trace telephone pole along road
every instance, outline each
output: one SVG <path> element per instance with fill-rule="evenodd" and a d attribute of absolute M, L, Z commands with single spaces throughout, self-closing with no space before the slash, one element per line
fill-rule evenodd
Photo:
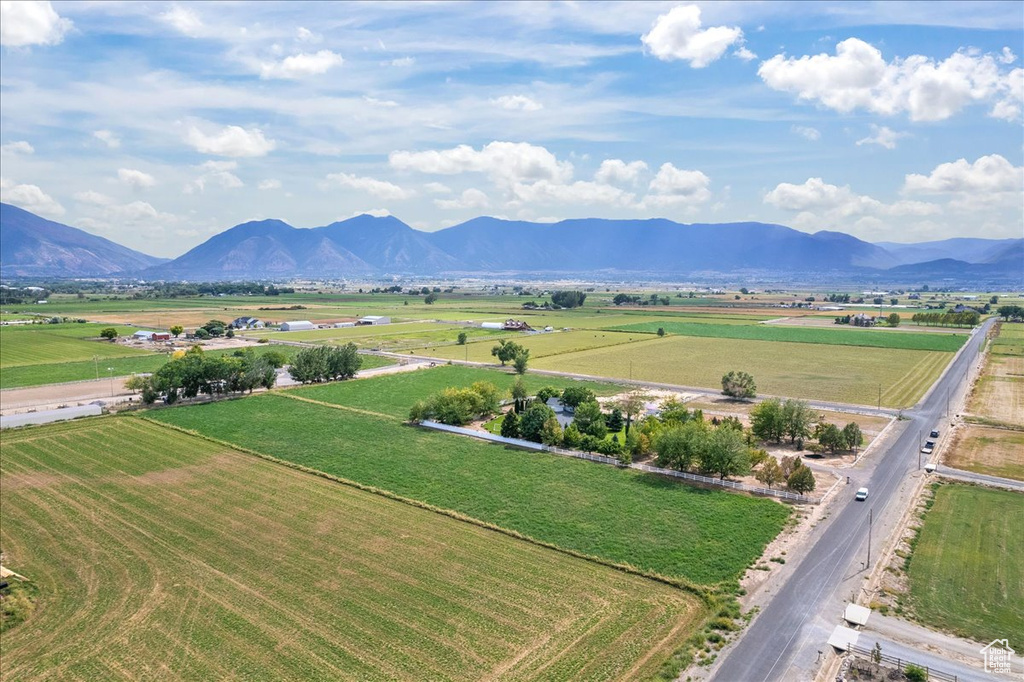
<path fill-rule="evenodd" d="M 859 485 L 870 488 L 870 496 L 866 503 L 854 501 L 851 493 L 848 503 L 834 514 L 828 525 L 785 583 L 733 646 L 725 651 L 712 673 L 712 679 L 721 682 L 766 682 L 776 680 L 811 680 L 814 676 L 819 656 L 841 615 L 846 597 L 857 590 L 863 577 L 871 573 L 872 565 L 860 570 L 867 551 L 869 513 L 874 510 L 876 527 L 882 514 L 902 512 L 890 504 L 900 484 L 918 466 L 919 432 L 948 428 L 951 415 L 947 415 L 947 390 L 954 397 L 962 386 L 995 319 L 990 319 L 978 328 L 924 400 L 911 410 L 905 412 L 903 426 L 887 449 L 877 450 L 871 458 L 877 464 L 862 461 Z M 885 538 L 875 537 L 875 550 L 882 546 Z M 880 552 L 872 552 L 872 559 L 876 561 Z"/>

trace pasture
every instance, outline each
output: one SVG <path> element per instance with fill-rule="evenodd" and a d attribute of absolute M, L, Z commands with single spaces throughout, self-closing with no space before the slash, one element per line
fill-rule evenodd
<path fill-rule="evenodd" d="M 363 484 L 373 486 L 507 528 L 560 547 L 703 584 L 734 583 L 782 527 L 791 510 L 776 502 L 715 490 L 704 490 L 632 470 L 623 470 L 539 452 L 529 452 L 402 424 L 399 405 L 389 397 L 377 404 L 375 396 L 391 392 L 374 385 L 432 374 L 435 369 L 335 385 L 366 396 L 365 400 L 338 407 L 285 397 L 317 395 L 317 389 L 266 394 L 239 400 L 153 411 L 152 418 Z"/>
<path fill-rule="evenodd" d="M 978 379 L 974 387 L 969 404 L 969 413 L 983 419 L 1017 427 L 1024 427 L 1024 326 L 1002 323 L 998 326 L 998 335 L 991 340 L 983 374 Z"/>
<path fill-rule="evenodd" d="M 514 341 L 530 351 L 530 361 L 538 358 L 576 352 L 596 348 L 601 348 L 645 341 L 649 341 L 653 338 L 647 334 L 606 331 L 579 330 L 567 332 L 555 332 L 532 335 L 519 335 L 510 338 Z M 467 360 L 474 362 L 498 362 L 490 353 L 497 340 L 485 340 L 468 343 L 464 346 L 453 345 L 428 347 L 416 352 L 416 354 L 444 359 Z"/>
<path fill-rule="evenodd" d="M 0 475 L 4 522 L 0 531 L 7 563 L 38 585 L 40 604 L 30 619 L 4 633 L 3 666 L 5 680 L 175 679 L 320 680 L 638 679 L 652 677 L 704 618 L 707 607 L 687 592 L 388 498 L 282 466 L 134 418 L 100 418 L 6 435 Z"/>
<path fill-rule="evenodd" d="M 4 368 L 18 366 L 90 360 L 94 357 L 101 359 L 148 355 L 150 351 L 129 347 L 99 339 L 99 333 L 108 325 L 80 324 L 35 325 L 0 326 L 0 367 Z M 118 328 L 119 334 L 131 334 L 134 330 L 127 328 Z"/>
<path fill-rule="evenodd" d="M 997 638 L 1009 638 L 1011 647 L 1019 651 L 1024 647 L 1024 611 L 1020 608 L 1024 595 L 1024 535 L 1019 531 L 1024 525 L 1024 499 L 1019 493 L 958 484 L 937 485 L 933 505 L 926 513 L 908 567 L 910 604 L 917 619 L 934 629 L 946 630 L 985 644 Z"/>
<path fill-rule="evenodd" d="M 952 358 L 952 353 L 845 346 L 823 346 L 810 344 L 677 336 L 635 343 L 531 359 L 530 367 L 604 377 L 647 381 L 697 387 L 720 388 L 722 376 L 732 369 L 754 374 L 759 394 L 785 396 L 874 406 L 878 401 L 881 386 L 881 405 L 891 407 L 911 406 L 921 398 Z"/>
<path fill-rule="evenodd" d="M 850 346 L 948 352 L 956 352 L 967 340 L 970 331 L 962 331 L 958 334 L 918 333 L 872 329 L 854 329 L 838 326 L 834 328 L 791 327 L 756 324 L 699 324 L 666 320 L 656 320 L 614 328 L 618 330 L 654 333 L 661 327 L 668 334 L 704 337 Z"/>

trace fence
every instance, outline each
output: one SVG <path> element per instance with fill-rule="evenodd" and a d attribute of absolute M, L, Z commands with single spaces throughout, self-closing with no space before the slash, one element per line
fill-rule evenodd
<path fill-rule="evenodd" d="M 621 465 L 617 458 L 565 449 L 525 440 L 509 438 L 483 431 L 448 425 L 432 421 L 424 421 L 419 425 L 429 428 L 518 447 L 610 465 Z M 817 504 L 821 499 L 802 495 L 787 491 L 748 485 L 740 482 L 728 481 L 686 472 L 633 463 L 628 467 L 637 470 L 692 481 L 706 485 L 740 490 L 758 495 L 769 496 L 804 504 Z"/>
<path fill-rule="evenodd" d="M 940 682 L 960 682 L 957 675 L 946 673 L 932 669 L 927 666 L 919 664 L 900 658 L 887 655 L 883 653 L 879 656 L 882 663 L 896 666 L 897 670 L 902 671 L 909 665 L 913 665 L 925 671 L 927 680 L 936 680 Z M 861 657 L 873 660 L 873 651 L 861 647 L 850 645 L 848 651 Z"/>

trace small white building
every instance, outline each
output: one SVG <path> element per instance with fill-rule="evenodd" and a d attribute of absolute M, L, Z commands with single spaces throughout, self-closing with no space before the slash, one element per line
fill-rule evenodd
<path fill-rule="evenodd" d="M 291 321 L 287 322 L 283 322 L 280 327 L 281 331 L 307 331 L 316 329 L 315 325 L 309 321 Z"/>
<path fill-rule="evenodd" d="M 152 341 L 152 338 L 155 332 L 151 331 L 140 330 L 136 332 L 132 335 L 132 339 L 136 340 L 145 341 Z"/>
<path fill-rule="evenodd" d="M 334 328 L 343 328 L 354 327 L 356 323 L 354 322 L 349 321 L 345 322 L 334 323 Z"/>
<path fill-rule="evenodd" d="M 497 330 L 502 330 L 504 326 L 503 323 L 493 322 L 482 322 L 480 327 L 484 329 Z"/>
<path fill-rule="evenodd" d="M 391 318 L 387 316 L 368 315 L 359 319 L 358 324 L 361 325 L 382 325 L 391 323 Z"/>

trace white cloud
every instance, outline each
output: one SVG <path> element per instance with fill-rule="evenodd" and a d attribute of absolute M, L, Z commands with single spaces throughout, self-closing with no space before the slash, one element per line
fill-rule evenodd
<path fill-rule="evenodd" d="M 907 133 L 895 131 L 885 126 L 879 126 L 875 124 L 871 124 L 872 134 L 856 142 L 857 147 L 867 144 L 875 144 L 891 150 L 896 148 L 896 143 L 898 139 L 907 136 Z"/>
<path fill-rule="evenodd" d="M 370 104 L 374 106 L 384 107 L 389 108 L 398 106 L 398 102 L 391 100 L 384 100 L 376 98 L 369 96 L 364 96 L 363 100 Z"/>
<path fill-rule="evenodd" d="M 73 25 L 70 20 L 60 17 L 54 10 L 49 1 L 0 1 L 0 45 L 7 47 L 25 47 L 33 45 L 58 45 Z"/>
<path fill-rule="evenodd" d="M 91 190 L 74 193 L 74 199 L 81 203 L 97 206 L 108 206 L 116 203 L 113 198 L 98 192 Z"/>
<path fill-rule="evenodd" d="M 606 184 L 634 184 L 638 181 L 640 174 L 649 168 L 644 161 L 635 161 L 627 163 L 619 159 L 605 159 L 601 164 L 594 177 L 595 181 Z"/>
<path fill-rule="evenodd" d="M 498 184 L 508 187 L 516 183 L 545 180 L 562 184 L 571 178 L 573 170 L 572 163 L 560 161 L 546 148 L 526 143 L 494 141 L 477 150 L 467 145 L 460 145 L 452 149 L 418 152 L 396 151 L 389 154 L 389 164 L 397 170 L 410 170 L 432 174 L 451 175 L 469 172 L 485 173 Z"/>
<path fill-rule="evenodd" d="M 423 185 L 424 190 L 432 194 L 448 194 L 452 193 L 452 189 L 442 183 L 434 182 L 430 182 Z"/>
<path fill-rule="evenodd" d="M 409 67 L 415 64 L 415 58 L 411 57 L 403 57 L 391 60 L 390 65 L 397 67 Z"/>
<path fill-rule="evenodd" d="M 1005 158 L 997 154 L 979 157 L 973 164 L 962 158 L 954 162 L 940 164 L 929 175 L 909 174 L 905 177 L 903 192 L 909 194 L 955 194 L 978 193 L 988 194 L 1001 193 L 1020 193 L 1024 187 L 1024 167 L 1015 167 Z"/>
<path fill-rule="evenodd" d="M 38 186 L 30 184 L 15 184 L 5 178 L 0 178 L 0 199 L 4 202 L 18 206 L 28 211 L 45 217 L 56 218 L 64 215 L 66 211 L 56 200 L 41 190 Z"/>
<path fill-rule="evenodd" d="M 14 141 L 0 146 L 0 152 L 8 154 L 22 154 L 29 155 L 34 154 L 34 149 L 31 144 L 26 141 Z"/>
<path fill-rule="evenodd" d="M 692 68 L 702 68 L 721 58 L 729 47 L 742 42 L 743 32 L 739 27 L 718 26 L 702 29 L 700 8 L 695 5 L 683 5 L 672 8 L 667 14 L 659 16 L 648 33 L 642 36 L 642 42 L 657 57 L 662 60 L 687 60 Z M 746 59 L 746 52 L 739 57 Z"/>
<path fill-rule="evenodd" d="M 202 32 L 204 25 L 202 21 L 196 12 L 190 8 L 177 5 L 173 5 L 170 9 L 158 16 L 162 21 L 186 36 L 193 37 L 198 37 Z"/>
<path fill-rule="evenodd" d="M 541 180 L 530 184 L 517 184 L 512 188 L 517 199 L 530 204 L 541 203 L 564 203 L 588 205 L 599 204 L 625 207 L 634 203 L 635 195 L 613 186 L 597 182 L 579 181 L 566 184 L 545 180 Z"/>
<path fill-rule="evenodd" d="M 296 32 L 296 39 L 301 42 L 314 43 L 322 42 L 323 36 L 300 26 Z"/>
<path fill-rule="evenodd" d="M 733 55 L 740 59 L 744 61 L 751 61 L 757 59 L 757 55 L 745 46 L 741 46 L 741 47 L 734 51 Z"/>
<path fill-rule="evenodd" d="M 265 138 L 263 132 L 256 128 L 248 130 L 238 126 L 230 125 L 225 127 L 219 132 L 208 136 L 194 126 L 189 129 L 185 140 L 198 151 L 202 153 L 231 157 L 256 157 L 265 155 L 276 147 L 276 142 Z"/>
<path fill-rule="evenodd" d="M 339 66 L 344 63 L 343 57 L 329 50 L 321 50 L 315 53 L 301 53 L 287 57 L 279 62 L 265 62 L 260 65 L 260 79 L 297 79 L 309 76 L 322 74 L 334 67 Z"/>
<path fill-rule="evenodd" d="M 859 109 L 885 115 L 907 114 L 912 121 L 945 120 L 972 103 L 992 103 L 992 116 L 1011 120 L 1020 114 L 1024 70 L 1004 72 L 992 54 L 981 55 L 973 51 L 959 51 L 940 63 L 919 54 L 887 62 L 877 48 L 859 39 L 850 38 L 837 44 L 835 55 L 821 54 L 796 58 L 777 55 L 761 64 L 758 74 L 767 85 L 776 90 L 795 93 L 800 100 L 814 101 L 844 114 Z"/>
<path fill-rule="evenodd" d="M 276 179 L 266 179 L 258 182 L 258 189 L 262 191 L 274 190 L 282 188 L 282 183 Z"/>
<path fill-rule="evenodd" d="M 491 103 L 504 109 L 510 110 L 535 111 L 542 109 L 543 105 L 528 97 L 523 95 L 504 95 L 490 100 Z"/>
<path fill-rule="evenodd" d="M 765 195 L 763 202 L 784 210 L 801 212 L 796 221 L 798 225 L 820 227 L 821 223 L 834 224 L 846 219 L 863 216 L 921 216 L 938 214 L 942 210 L 939 205 L 927 202 L 902 200 L 888 205 L 867 195 L 859 195 L 848 186 L 838 186 L 827 183 L 818 177 L 810 178 L 802 184 L 781 183 Z"/>
<path fill-rule="evenodd" d="M 810 141 L 817 141 L 821 139 L 821 134 L 819 130 L 815 128 L 806 126 L 793 125 L 791 128 L 791 132 L 799 135 Z"/>
<path fill-rule="evenodd" d="M 134 169 L 128 169 L 122 168 L 118 170 L 118 180 L 122 183 L 137 189 L 151 187 L 156 184 L 155 178 L 151 175 L 142 171 Z"/>
<path fill-rule="evenodd" d="M 439 208 L 447 210 L 452 210 L 472 208 L 483 208 L 490 205 L 490 201 L 486 194 L 482 191 L 474 188 L 469 188 L 462 192 L 460 198 L 444 200 L 440 199 L 435 199 L 433 203 Z"/>
<path fill-rule="evenodd" d="M 203 193 L 209 184 L 215 184 L 224 189 L 236 189 L 244 186 L 243 181 L 230 171 L 237 170 L 238 164 L 234 161 L 211 161 L 204 162 L 198 168 L 204 172 L 198 177 L 184 186 L 183 190 L 185 194 Z"/>
<path fill-rule="evenodd" d="M 373 208 L 371 209 L 356 211 L 346 216 L 339 218 L 338 222 L 363 215 L 368 215 L 379 218 L 383 217 L 387 217 L 391 215 L 390 211 L 385 208 Z"/>
<path fill-rule="evenodd" d="M 711 193 L 708 187 L 710 180 L 708 176 L 701 171 L 677 169 L 672 163 L 663 163 L 656 176 L 649 185 L 649 193 L 644 199 L 644 203 L 651 205 L 669 205 L 681 203 L 695 204 L 705 202 L 711 198 Z"/>
<path fill-rule="evenodd" d="M 1000 55 L 998 58 L 999 62 L 1003 64 L 1011 64 L 1015 62 L 1017 58 L 1016 56 L 1009 47 L 1004 46 Z"/>
<path fill-rule="evenodd" d="M 120 147 L 121 141 L 112 131 L 106 130 L 98 130 L 93 132 L 93 137 L 103 142 L 111 149 L 116 149 Z"/>
<path fill-rule="evenodd" d="M 362 177 L 342 172 L 327 175 L 326 180 L 339 186 L 351 188 L 387 200 L 400 200 L 410 198 L 414 194 L 390 182 L 368 177 Z"/>

